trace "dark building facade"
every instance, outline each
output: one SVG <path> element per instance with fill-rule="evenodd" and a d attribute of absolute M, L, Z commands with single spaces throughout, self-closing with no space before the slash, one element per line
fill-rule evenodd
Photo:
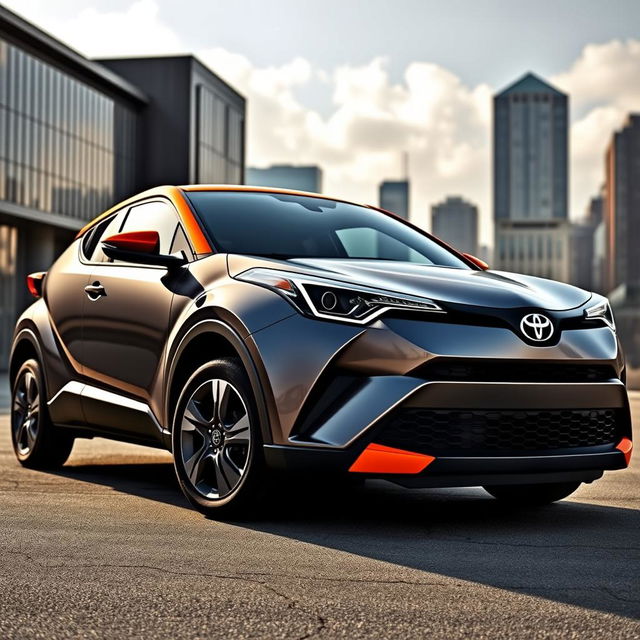
<path fill-rule="evenodd" d="M 496 220 L 565 220 L 568 216 L 568 96 L 531 73 L 529 73 L 494 97 L 494 215 Z"/>
<path fill-rule="evenodd" d="M 244 182 L 245 99 L 195 58 L 188 56 L 107 59 L 98 61 L 143 91 L 149 100 L 141 125 L 141 184 L 145 187 L 167 184 L 210 183 L 239 184 Z"/>
<path fill-rule="evenodd" d="M 478 255 L 478 210 L 476 206 L 458 196 L 450 196 L 443 202 L 432 207 L 432 231 L 435 235 L 462 252 Z"/>
<path fill-rule="evenodd" d="M 380 208 L 390 211 L 407 220 L 409 219 L 410 202 L 409 185 L 409 180 L 392 181 L 388 180 L 382 182 L 379 186 L 379 204 Z"/>
<path fill-rule="evenodd" d="M 27 273 L 47 269 L 83 224 L 117 202 L 149 186 L 160 183 L 215 182 L 241 183 L 244 169 L 244 99 L 191 56 L 152 59 L 144 79 L 131 72 L 117 73 L 115 60 L 106 65 L 87 59 L 0 5 L 0 370 L 5 369 L 14 319 L 30 301 L 25 282 Z M 151 90 L 170 79 L 163 92 Z"/>
<path fill-rule="evenodd" d="M 628 379 L 633 388 L 640 388 L 640 174 L 640 114 L 630 114 L 620 131 L 615 132 L 606 153 L 605 175 L 604 236 L 605 269 L 607 289 L 614 310 L 619 335 L 626 351 Z"/>
<path fill-rule="evenodd" d="M 640 114 L 631 114 L 621 130 L 615 133 L 606 153 L 606 177 L 604 214 L 606 231 L 607 284 L 609 292 L 622 284 L 640 289 Z"/>

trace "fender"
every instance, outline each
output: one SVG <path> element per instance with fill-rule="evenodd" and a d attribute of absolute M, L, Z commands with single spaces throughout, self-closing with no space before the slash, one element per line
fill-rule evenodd
<path fill-rule="evenodd" d="M 213 333 L 227 339 L 237 352 L 248 375 L 257 405 L 263 440 L 264 444 L 270 444 L 272 440 L 268 410 L 263 387 L 258 371 L 250 352 L 238 333 L 227 324 L 218 319 L 209 317 L 198 321 L 193 325 L 180 337 L 176 338 L 177 346 L 172 346 L 166 369 L 167 373 L 165 377 L 164 396 L 165 400 L 164 411 L 167 427 L 171 429 L 173 422 L 173 415 L 170 416 L 170 391 L 175 373 L 176 366 L 181 356 L 193 339 L 205 333 Z"/>
<path fill-rule="evenodd" d="M 16 355 L 16 349 L 20 343 L 26 340 L 33 346 L 37 354 L 38 359 L 42 366 L 41 366 L 45 387 L 45 395 L 48 388 L 47 379 L 47 367 L 44 366 L 43 356 L 41 346 L 35 332 L 35 325 L 33 326 L 23 327 L 16 332 L 13 339 L 9 360 L 9 372 L 12 373 L 15 364 L 19 364 L 14 362 Z M 23 323 L 31 325 L 32 321 L 24 319 Z M 10 380 L 11 385 L 14 380 Z"/>

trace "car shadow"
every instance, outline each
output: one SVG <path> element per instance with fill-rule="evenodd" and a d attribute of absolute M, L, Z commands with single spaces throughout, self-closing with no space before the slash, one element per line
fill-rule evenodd
<path fill-rule="evenodd" d="M 77 464 L 65 466 L 58 470 L 46 472 L 65 478 L 75 479 L 111 488 L 115 491 L 148 499 L 187 509 L 191 508 L 179 487 L 172 464 L 168 463 L 146 463 L 104 464 Z"/>
<path fill-rule="evenodd" d="M 586 608 L 634 618 L 640 618 L 640 584 L 638 573 L 640 514 L 637 510 L 572 501 L 566 501 L 545 507 L 521 509 L 506 506 L 491 498 L 480 489 L 407 490 L 382 481 L 368 481 L 365 486 L 347 486 L 330 483 L 301 484 L 294 490 L 289 489 L 251 519 L 231 523 L 250 530 L 280 536 L 426 572 Z M 189 508 L 178 487 L 171 464 L 95 464 L 64 467 L 58 474 L 111 487 L 115 490 L 184 508 Z"/>

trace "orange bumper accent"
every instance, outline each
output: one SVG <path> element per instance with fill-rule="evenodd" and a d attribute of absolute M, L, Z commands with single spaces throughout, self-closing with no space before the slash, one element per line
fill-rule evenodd
<path fill-rule="evenodd" d="M 633 442 L 628 438 L 624 438 L 616 445 L 616 449 L 620 450 L 624 454 L 627 466 L 629 465 L 633 448 Z"/>
<path fill-rule="evenodd" d="M 364 450 L 351 466 L 349 471 L 362 473 L 415 474 L 422 471 L 436 459 L 431 456 L 371 443 Z"/>

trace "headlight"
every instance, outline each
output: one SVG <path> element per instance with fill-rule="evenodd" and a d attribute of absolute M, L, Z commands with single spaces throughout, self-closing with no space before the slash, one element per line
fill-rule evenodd
<path fill-rule="evenodd" d="M 615 324 L 613 314 L 609 303 L 607 299 L 603 299 L 597 303 L 587 308 L 584 312 L 585 318 L 588 320 L 601 320 L 615 332 Z"/>
<path fill-rule="evenodd" d="M 430 299 L 354 285 L 317 277 L 265 268 L 254 268 L 236 276 L 237 279 L 266 287 L 282 295 L 302 313 L 309 316 L 358 324 L 366 324 L 389 309 L 400 309 L 425 312 L 446 313 L 443 309 Z"/>

